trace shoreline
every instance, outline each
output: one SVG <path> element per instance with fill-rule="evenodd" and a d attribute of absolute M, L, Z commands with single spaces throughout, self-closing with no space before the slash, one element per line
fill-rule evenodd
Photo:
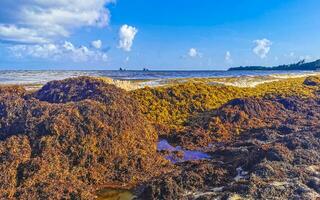
<path fill-rule="evenodd" d="M 186 82 L 204 83 L 213 84 L 219 84 L 228 86 L 241 87 L 245 88 L 248 87 L 255 87 L 262 84 L 274 82 L 286 79 L 304 78 L 310 76 L 319 76 L 320 72 L 308 72 L 304 73 L 300 71 L 300 73 L 290 73 L 263 75 L 245 75 L 230 77 L 231 76 L 219 77 L 204 77 L 182 78 L 151 79 L 114 79 L 106 77 L 96 77 L 103 79 L 108 83 L 113 84 L 119 87 L 128 91 L 140 89 L 146 87 L 159 87 L 172 86 L 176 84 L 182 84 Z M 33 91 L 39 89 L 48 82 L 38 83 L 3 83 L 2 84 L 0 80 L 0 86 L 13 86 L 15 85 L 22 86 L 29 91 Z"/>

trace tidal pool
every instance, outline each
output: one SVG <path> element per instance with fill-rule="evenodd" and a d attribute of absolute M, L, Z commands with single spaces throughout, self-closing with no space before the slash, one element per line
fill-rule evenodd
<path fill-rule="evenodd" d="M 119 189 L 104 189 L 100 191 L 99 191 L 97 195 L 98 195 L 98 200 L 133 200 L 135 197 L 135 195 L 131 192 L 129 190 Z"/>
<path fill-rule="evenodd" d="M 158 151 L 160 151 L 165 150 L 170 152 L 170 154 L 166 156 L 166 159 L 169 160 L 174 163 L 188 161 L 194 160 L 209 159 L 211 158 L 210 155 L 200 151 L 184 150 L 179 146 L 175 147 L 174 147 L 168 143 L 168 141 L 163 139 L 158 142 L 158 148 L 157 146 Z M 174 152 L 176 152 L 179 151 L 183 153 L 183 157 L 181 158 L 176 158 L 178 157 L 174 155 Z"/>

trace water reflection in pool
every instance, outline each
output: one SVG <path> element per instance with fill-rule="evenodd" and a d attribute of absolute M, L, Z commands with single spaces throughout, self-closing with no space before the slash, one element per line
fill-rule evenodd
<path fill-rule="evenodd" d="M 168 141 L 163 139 L 158 142 L 158 146 L 157 147 L 158 151 L 162 151 L 163 150 L 168 151 L 171 153 L 165 157 L 167 159 L 174 163 L 186 161 L 197 160 L 206 159 L 210 159 L 211 157 L 207 154 L 203 152 L 199 151 L 183 150 L 180 146 L 174 147 L 168 143 Z M 173 153 L 177 151 L 181 152 L 184 154 L 180 157 L 178 157 Z"/>

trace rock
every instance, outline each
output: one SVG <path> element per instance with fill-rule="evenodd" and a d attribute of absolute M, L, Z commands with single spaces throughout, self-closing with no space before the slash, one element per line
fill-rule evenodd
<path fill-rule="evenodd" d="M 307 183 L 308 186 L 313 189 L 317 192 L 320 193 L 320 179 L 315 177 L 312 177 Z"/>
<path fill-rule="evenodd" d="M 319 86 L 320 84 L 320 78 L 316 76 L 310 76 L 306 78 L 304 82 L 305 85 L 310 86 Z"/>

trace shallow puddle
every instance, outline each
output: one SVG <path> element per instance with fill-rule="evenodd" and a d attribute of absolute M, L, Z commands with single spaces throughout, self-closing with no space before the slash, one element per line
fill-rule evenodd
<path fill-rule="evenodd" d="M 167 159 L 174 163 L 186 161 L 197 160 L 206 159 L 210 159 L 211 157 L 207 154 L 203 152 L 199 151 L 183 150 L 180 146 L 174 147 L 168 143 L 168 141 L 163 139 L 158 142 L 158 151 L 160 151 L 165 150 L 170 152 L 171 154 L 165 157 Z M 177 158 L 177 156 L 175 156 L 173 152 L 174 152 L 177 151 L 183 152 L 183 154 L 182 158 Z"/>
<path fill-rule="evenodd" d="M 104 189 L 100 191 L 99 191 L 97 195 L 98 195 L 98 200 L 133 200 L 135 197 L 133 193 L 128 190 L 116 189 Z"/>

